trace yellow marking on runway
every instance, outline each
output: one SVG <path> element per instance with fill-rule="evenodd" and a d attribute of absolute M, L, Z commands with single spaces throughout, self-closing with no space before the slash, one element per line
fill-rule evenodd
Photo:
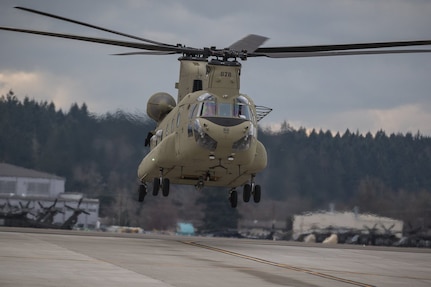
<path fill-rule="evenodd" d="M 375 287 L 369 284 L 351 280 L 319 272 L 314 271 L 307 269 L 286 264 L 274 262 L 259 258 L 246 255 L 231 251 L 219 248 L 206 245 L 191 241 L 181 241 L 182 243 L 193 246 L 210 250 L 217 252 L 222 253 L 233 256 L 260 263 L 286 269 L 311 275 L 316 276 L 323 278 L 356 286 L 365 287 Z"/>
<path fill-rule="evenodd" d="M 346 271 L 347 270 L 340 271 L 342 270 L 325 269 L 321 268 L 315 268 L 313 269 L 325 272 L 329 272 L 346 274 L 359 275 L 369 276 L 382 277 L 387 277 L 404 279 L 421 280 L 431 280 L 431 277 L 407 276 L 405 275 L 398 275 L 400 276 L 394 275 L 384 275 L 376 273 L 366 272 Z"/>

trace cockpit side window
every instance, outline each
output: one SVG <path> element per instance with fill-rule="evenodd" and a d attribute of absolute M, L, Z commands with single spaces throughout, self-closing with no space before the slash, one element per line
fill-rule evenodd
<path fill-rule="evenodd" d="M 198 105 L 196 104 L 194 104 L 190 107 L 189 112 L 189 119 L 191 119 L 195 117 L 196 117 L 196 112 L 197 114 Z"/>
<path fill-rule="evenodd" d="M 237 117 L 249 120 L 251 119 L 251 113 L 249 105 L 249 101 L 244 96 L 240 96 L 235 99 L 234 112 L 234 116 Z"/>

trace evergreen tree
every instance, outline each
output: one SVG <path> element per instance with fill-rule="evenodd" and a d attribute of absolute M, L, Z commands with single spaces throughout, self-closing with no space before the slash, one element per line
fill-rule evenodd
<path fill-rule="evenodd" d="M 431 137 L 419 134 L 387 134 L 380 130 L 374 135 L 370 133 L 363 135 L 348 130 L 334 135 L 329 131 L 308 131 L 304 128 L 294 129 L 285 121 L 280 132 L 259 129 L 259 138 L 266 147 L 268 156 L 268 167 L 255 178 L 261 186 L 265 199 L 283 202 L 293 198 L 308 208 L 326 208 L 330 202 L 360 205 L 361 210 L 374 210 L 378 207 L 395 210 L 402 217 L 401 209 L 423 208 L 420 202 L 414 199 L 421 197 L 426 203 L 431 193 Z M 56 174 L 66 178 L 66 190 L 81 192 L 100 199 L 102 215 L 120 214 L 114 210 L 118 204 L 119 193 L 131 198 L 136 194 L 136 169 L 148 149 L 143 146 L 147 132 L 154 129 L 154 124 L 146 116 L 129 114 L 119 111 L 97 116 L 90 113 L 86 105 L 73 104 L 67 113 L 57 109 L 53 103 L 41 102 L 26 98 L 21 102 L 12 91 L 0 97 L 0 161 Z M 216 230 L 236 227 L 239 214 L 237 210 L 231 208 L 227 199 L 226 190 L 205 188 L 199 201 L 204 210 L 203 229 Z M 132 224 L 131 216 L 124 214 L 123 218 Z M 376 199 L 367 201 L 367 197 Z M 409 215 L 409 220 L 416 215 Z"/>

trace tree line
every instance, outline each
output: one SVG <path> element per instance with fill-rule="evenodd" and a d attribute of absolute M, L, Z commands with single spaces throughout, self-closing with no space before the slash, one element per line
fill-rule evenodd
<path fill-rule="evenodd" d="M 268 149 L 269 167 L 265 175 L 275 180 L 268 182 L 273 199 L 283 199 L 296 194 L 312 198 L 314 204 L 318 207 L 319 203 L 325 203 L 335 201 L 346 201 L 352 199 L 358 191 L 363 181 L 373 179 L 381 181 L 384 185 L 393 190 L 404 190 L 408 192 L 416 192 L 423 189 L 431 190 L 431 137 L 421 135 L 418 131 L 415 135 L 410 133 L 404 134 L 392 134 L 388 135 L 382 130 L 373 135 L 369 132 L 364 135 L 347 130 L 341 135 L 337 132 L 334 136 L 330 131 L 314 130 L 307 132 L 304 127 L 296 130 L 285 123 L 281 131 L 276 133 L 264 132 L 259 136 Z"/>
<path fill-rule="evenodd" d="M 86 105 L 73 104 L 68 112 L 57 109 L 53 103 L 40 102 L 27 98 L 21 101 L 11 92 L 0 97 L 0 161 L 55 174 L 66 178 L 66 191 L 83 192 L 86 196 L 100 199 L 102 217 L 113 224 L 141 226 L 146 229 L 159 229 L 172 228 L 178 220 L 190 221 L 201 225 L 203 229 L 216 229 L 220 227 L 234 227 L 238 218 L 263 219 L 285 219 L 293 214 L 309 210 L 324 209 L 332 202 L 340 209 L 350 209 L 356 206 L 365 212 L 371 212 L 413 222 L 418 218 L 431 217 L 431 137 L 419 134 L 387 134 L 383 131 L 363 135 L 349 131 L 334 134 L 329 131 L 296 129 L 285 122 L 279 132 L 259 129 L 259 138 L 268 150 L 268 167 L 256 178 L 263 190 L 262 203 L 258 205 L 251 203 L 241 205 L 234 211 L 229 209 L 225 190 L 198 193 L 191 187 L 174 186 L 170 198 L 147 198 L 144 204 L 136 203 L 136 170 L 140 161 L 148 151 L 144 144 L 147 132 L 155 128 L 155 124 L 145 114 L 130 114 L 120 111 L 98 115 L 90 113 Z M 228 216 L 230 220 L 220 220 Z"/>

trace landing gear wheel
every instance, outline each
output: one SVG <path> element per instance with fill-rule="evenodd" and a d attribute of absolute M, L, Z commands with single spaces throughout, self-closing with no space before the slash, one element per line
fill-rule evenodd
<path fill-rule="evenodd" d="M 158 178 L 154 178 L 153 185 L 153 196 L 157 196 L 159 192 L 160 186 L 160 179 Z"/>
<path fill-rule="evenodd" d="M 250 184 L 245 184 L 243 188 L 243 201 L 245 202 L 249 202 L 251 195 L 251 191 L 252 189 Z"/>
<path fill-rule="evenodd" d="M 167 197 L 169 195 L 170 183 L 169 179 L 167 178 L 163 178 L 162 183 L 162 192 L 163 196 Z"/>
<path fill-rule="evenodd" d="M 236 208 L 237 207 L 238 199 L 238 194 L 236 190 L 232 190 L 229 197 L 229 200 L 232 208 Z"/>
<path fill-rule="evenodd" d="M 202 190 L 204 186 L 204 182 L 202 177 L 200 177 L 196 185 L 195 186 L 195 187 L 197 191 L 201 191 Z"/>
<path fill-rule="evenodd" d="M 147 189 L 145 184 L 141 184 L 139 185 L 138 194 L 138 200 L 139 202 L 143 202 L 145 197 L 147 193 Z"/>
<path fill-rule="evenodd" d="M 255 185 L 253 194 L 253 198 L 255 203 L 259 203 L 261 199 L 261 186 L 259 185 Z"/>

